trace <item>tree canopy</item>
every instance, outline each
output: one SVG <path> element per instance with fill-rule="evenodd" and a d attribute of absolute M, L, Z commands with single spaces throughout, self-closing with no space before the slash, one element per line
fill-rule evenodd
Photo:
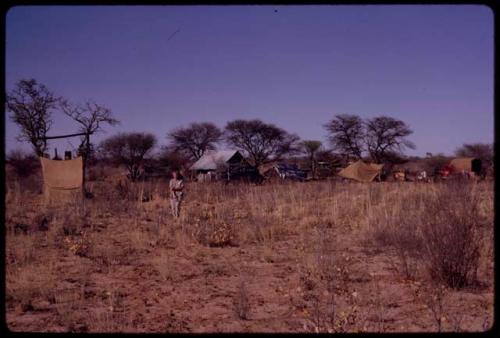
<path fill-rule="evenodd" d="M 170 132 L 167 136 L 171 143 L 170 148 L 176 151 L 182 152 L 186 156 L 194 160 L 199 160 L 207 150 L 214 150 L 217 143 L 221 140 L 222 132 L 219 128 L 212 123 L 208 122 L 204 122 L 202 123 L 191 123 L 188 127 L 182 128 L 178 128 Z"/>
<path fill-rule="evenodd" d="M 115 163 L 125 165 L 129 173 L 129 177 L 133 181 L 137 180 L 140 176 L 141 170 L 145 157 L 150 153 L 157 143 L 156 137 L 152 134 L 148 133 L 120 133 L 106 139 L 101 143 L 101 147 L 104 153 L 112 159 Z"/>
<path fill-rule="evenodd" d="M 295 153 L 298 149 L 297 144 L 298 136 L 291 134 L 280 128 L 272 124 L 265 123 L 258 119 L 250 120 L 243 120 L 239 119 L 227 123 L 225 130 L 225 138 L 227 143 L 248 154 L 253 165 L 257 167 L 272 160 L 277 160 L 286 154 Z"/>
<path fill-rule="evenodd" d="M 403 152 L 405 148 L 415 149 L 414 144 L 406 138 L 413 132 L 406 123 L 401 120 L 386 116 L 380 116 L 365 120 L 356 115 L 340 114 L 324 126 L 329 133 L 329 140 L 335 150 L 343 154 L 360 160 L 365 152 L 369 156 L 371 160 L 377 163 L 387 162 L 396 163 L 401 161 Z"/>
<path fill-rule="evenodd" d="M 18 141 L 26 141 L 30 143 L 36 155 L 43 156 L 48 149 L 47 140 L 45 138 L 52 125 L 52 115 L 53 111 L 57 106 L 59 99 L 42 84 L 33 79 L 19 81 L 11 92 L 6 95 L 6 109 L 11 113 L 10 119 L 20 127 L 20 133 L 18 136 Z"/>
<path fill-rule="evenodd" d="M 323 126 L 329 133 L 328 138 L 334 150 L 340 153 L 359 159 L 362 157 L 364 139 L 365 137 L 365 133 L 363 121 L 359 116 L 347 114 L 340 114 Z"/>
<path fill-rule="evenodd" d="M 465 144 L 458 148 L 455 152 L 456 156 L 463 157 L 473 157 L 478 158 L 484 161 L 491 162 L 493 161 L 493 148 L 492 144 L 480 143 L 473 143 L 469 144 Z"/>
<path fill-rule="evenodd" d="M 368 120 L 366 123 L 366 141 L 367 149 L 372 160 L 377 163 L 381 163 L 385 161 L 391 162 L 398 161 L 402 153 L 405 148 L 415 149 L 415 145 L 410 141 L 405 138 L 413 133 L 413 132 L 406 123 L 401 120 L 386 116 L 380 116 Z"/>

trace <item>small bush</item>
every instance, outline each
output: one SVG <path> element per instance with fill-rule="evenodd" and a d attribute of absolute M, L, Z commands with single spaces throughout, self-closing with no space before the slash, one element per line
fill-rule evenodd
<path fill-rule="evenodd" d="M 40 162 L 38 158 L 34 155 L 26 153 L 20 150 L 13 150 L 8 154 L 7 158 L 7 162 L 10 166 L 17 177 L 21 181 L 36 173 L 36 172 L 40 170 Z"/>
<path fill-rule="evenodd" d="M 158 256 L 153 259 L 153 264 L 156 270 L 159 274 L 162 280 L 173 280 L 175 274 L 174 263 L 170 253 L 166 251 L 162 251 L 159 256 Z"/>
<path fill-rule="evenodd" d="M 391 214 L 383 213 L 377 214 L 372 221 L 373 223 L 373 229 L 370 235 L 377 243 L 385 247 L 393 248 L 396 255 L 396 261 L 395 266 L 403 275 L 406 279 L 413 279 L 416 274 L 423 244 L 419 228 L 419 220 L 422 216 L 419 212 L 419 201 L 417 195 L 413 194 L 405 199 L 406 207 L 402 206 Z"/>
<path fill-rule="evenodd" d="M 54 289 L 56 285 L 56 278 L 54 272 L 54 267 L 52 263 L 45 262 L 44 264 L 32 264 L 21 269 L 11 269 L 7 271 L 6 278 L 6 294 L 7 298 L 21 304 L 22 308 L 26 310 L 32 309 L 31 308 L 32 301 L 36 298 L 40 298 L 48 300 L 53 296 Z"/>
<path fill-rule="evenodd" d="M 194 238 L 201 244 L 212 247 L 219 247 L 229 245 L 234 245 L 236 238 L 236 232 L 233 226 L 224 221 L 218 220 L 207 220 L 201 223 L 197 223 L 193 233 Z"/>
<path fill-rule="evenodd" d="M 424 254 L 429 266 L 429 270 L 433 279 L 442 281 L 452 288 L 460 288 L 475 282 L 479 265 L 479 255 L 482 239 L 479 229 L 483 221 L 479 213 L 479 201 L 477 192 L 475 191 L 476 185 L 472 183 L 459 182 L 448 184 L 439 191 L 435 200 L 427 201 L 427 219 L 422 228 L 422 233 L 424 241 Z"/>
<path fill-rule="evenodd" d="M 234 308 L 236 313 L 239 318 L 243 320 L 247 320 L 248 318 L 250 308 L 249 301 L 248 293 L 245 281 L 244 280 L 240 280 L 236 293 L 234 297 Z"/>

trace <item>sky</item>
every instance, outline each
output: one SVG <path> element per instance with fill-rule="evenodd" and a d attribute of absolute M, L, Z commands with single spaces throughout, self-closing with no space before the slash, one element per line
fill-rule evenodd
<path fill-rule="evenodd" d="M 95 143 L 118 132 L 150 132 L 157 136 L 160 146 L 167 144 L 166 134 L 173 129 L 194 122 L 210 121 L 222 128 L 232 119 L 259 119 L 276 125 L 305 139 L 321 140 L 328 146 L 324 124 L 340 113 L 355 114 L 365 118 L 387 115 L 404 121 L 415 131 L 409 138 L 417 147 L 405 154 L 423 156 L 428 152 L 450 154 L 464 143 L 478 142 L 489 143 L 494 141 L 493 118 L 493 13 L 488 7 L 475 5 L 297 6 L 253 6 L 16 6 L 8 11 L 6 21 L 6 90 L 11 91 L 19 80 L 33 78 L 47 86 L 51 91 L 77 104 L 90 100 L 110 108 L 121 124 L 91 138 Z M 19 130 L 5 114 L 5 134 L 6 150 L 19 149 L 30 150 L 29 145 L 15 140 Z M 54 125 L 48 135 L 75 133 L 78 125 L 59 112 L 54 112 Z M 57 147 L 59 154 L 78 147 L 78 138 L 50 142 L 51 148 Z"/>

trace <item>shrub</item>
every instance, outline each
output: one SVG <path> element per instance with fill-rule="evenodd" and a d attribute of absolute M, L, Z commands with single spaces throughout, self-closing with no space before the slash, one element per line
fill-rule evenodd
<path fill-rule="evenodd" d="M 35 173 L 40 170 L 40 162 L 37 157 L 31 154 L 25 153 L 20 150 L 13 150 L 8 154 L 7 158 L 7 162 L 11 167 L 19 180 L 22 180 L 27 178 Z"/>
<path fill-rule="evenodd" d="M 43 264 L 31 264 L 20 269 L 9 269 L 6 274 L 6 292 L 7 300 L 12 300 L 20 304 L 24 310 L 28 310 L 32 308 L 32 301 L 36 298 L 40 298 L 48 300 L 52 297 L 57 282 L 54 272 L 54 266 L 52 262 L 48 263 L 46 262 Z"/>
<path fill-rule="evenodd" d="M 458 182 L 447 184 L 439 191 L 435 199 L 427 200 L 426 211 L 425 215 L 427 219 L 422 227 L 422 232 L 424 247 L 424 257 L 428 263 L 428 267 L 432 278 L 444 282 L 449 286 L 455 288 L 460 288 L 473 283 L 476 279 L 477 270 L 479 265 L 479 250 L 481 246 L 482 240 L 479 230 L 483 220 L 479 212 L 479 200 L 475 183 Z"/>
<path fill-rule="evenodd" d="M 372 219 L 373 229 L 369 235 L 379 244 L 385 247 L 393 248 L 397 257 L 396 268 L 408 279 L 413 279 L 416 273 L 418 261 L 421 255 L 422 245 L 422 237 L 419 230 L 419 221 L 422 216 L 421 202 L 424 198 L 415 192 L 412 192 L 403 199 L 405 201 L 392 210 L 390 214 L 383 212 L 376 213 Z"/>
<path fill-rule="evenodd" d="M 239 283 L 238 288 L 233 300 L 234 306 L 235 311 L 238 317 L 239 318 L 244 320 L 248 319 L 249 311 L 250 309 L 248 293 L 245 281 L 242 278 Z"/>
<path fill-rule="evenodd" d="M 199 243 L 207 246 L 216 247 L 231 245 L 235 243 L 236 235 L 234 227 L 226 222 L 222 221 L 206 221 L 201 224 L 198 224 L 194 232 L 194 237 Z"/>

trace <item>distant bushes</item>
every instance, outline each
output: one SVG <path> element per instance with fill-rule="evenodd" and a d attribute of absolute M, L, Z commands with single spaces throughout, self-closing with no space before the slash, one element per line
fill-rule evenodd
<path fill-rule="evenodd" d="M 39 160 L 36 156 L 24 152 L 20 150 L 13 150 L 7 155 L 6 159 L 7 165 L 6 169 L 7 179 L 7 188 L 13 189 L 16 183 L 20 190 L 33 192 L 41 192 L 42 185 L 41 174 L 41 168 Z"/>

